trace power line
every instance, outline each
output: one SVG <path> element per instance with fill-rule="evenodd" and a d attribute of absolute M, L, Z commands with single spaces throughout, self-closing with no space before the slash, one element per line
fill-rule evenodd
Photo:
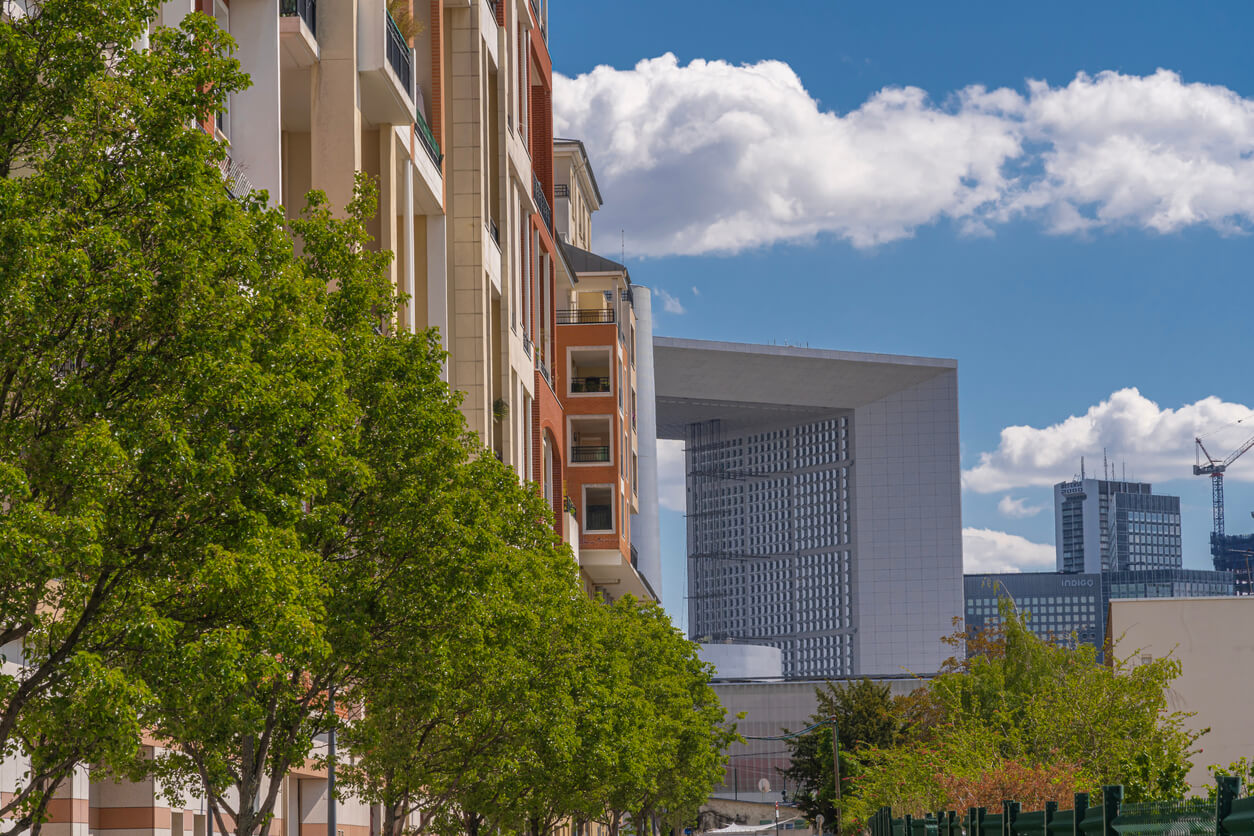
<path fill-rule="evenodd" d="M 799 731 L 779 736 L 741 736 L 746 740 L 775 741 L 791 739 L 801 736 L 821 727 L 831 725 L 831 722 L 825 720 Z"/>

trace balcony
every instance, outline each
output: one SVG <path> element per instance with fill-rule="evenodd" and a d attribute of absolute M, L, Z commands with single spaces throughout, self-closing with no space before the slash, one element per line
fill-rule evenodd
<path fill-rule="evenodd" d="M 601 377 L 591 376 L 589 377 L 572 377 L 570 384 L 571 392 L 576 394 L 599 393 L 609 393 L 611 390 L 610 377 Z"/>
<path fill-rule="evenodd" d="M 316 18 L 316 0 L 280 0 L 280 15 L 287 17 L 297 16 L 301 19 L 315 37 L 317 33 Z"/>
<path fill-rule="evenodd" d="M 533 175 L 533 196 L 538 210 L 544 221 L 551 235 L 553 232 L 553 214 L 540 181 Z"/>
<path fill-rule="evenodd" d="M 500 244 L 500 237 L 499 226 L 496 220 L 489 218 L 487 222 L 487 227 L 491 238 L 499 248 Z"/>
<path fill-rule="evenodd" d="M 616 322 L 615 310 L 611 308 L 593 308 L 589 309 L 560 309 L 556 311 L 558 325 L 581 324 L 611 324 Z"/>
<path fill-rule="evenodd" d="M 531 338 L 528 334 L 524 333 L 522 339 L 524 352 L 528 358 L 532 357 L 532 350 L 533 346 Z"/>
<path fill-rule="evenodd" d="M 388 62 L 401 84 L 402 88 L 406 91 L 412 90 L 413 80 L 413 63 L 410 49 L 399 27 L 389 12 L 385 8 L 386 28 L 386 53 Z"/>
<path fill-rule="evenodd" d="M 416 110 L 416 125 L 419 138 L 429 157 L 439 170 L 443 156 L 439 146 L 421 110 Z"/>
<path fill-rule="evenodd" d="M 403 33 L 381 0 L 372 0 L 358 4 L 358 49 L 362 114 L 369 123 L 376 125 L 406 125 L 418 122 L 415 105 L 413 53 Z"/>
<path fill-rule="evenodd" d="M 230 195 L 239 201 L 253 191 L 253 186 L 239 163 L 226 154 L 218 163 L 224 183 Z"/>
<path fill-rule="evenodd" d="M 307 69 L 319 61 L 319 47 L 316 37 L 317 27 L 316 0 L 279 0 L 279 24 L 281 47 L 281 66 L 283 70 L 298 69 Z"/>

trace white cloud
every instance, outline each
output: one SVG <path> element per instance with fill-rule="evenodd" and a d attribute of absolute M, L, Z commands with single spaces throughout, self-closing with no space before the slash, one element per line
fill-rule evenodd
<path fill-rule="evenodd" d="M 696 286 L 692 286 L 691 290 L 694 296 L 700 296 L 701 294 L 699 288 Z"/>
<path fill-rule="evenodd" d="M 1165 69 L 1148 76 L 1082 73 L 1064 87 L 1030 80 L 1023 91 L 970 86 L 938 104 L 918 87 L 883 88 L 847 114 L 823 110 L 788 64 L 776 60 L 743 65 L 697 60 L 683 66 L 669 53 L 621 71 L 604 65 L 574 78 L 555 76 L 556 132 L 585 139 L 608 199 L 601 226 L 627 230 L 630 249 L 641 255 L 721 253 L 830 233 L 862 248 L 910 236 L 918 227 L 949 218 L 963 235 L 994 235 L 997 223 L 1027 215 L 1058 234 L 1125 225 L 1168 233 L 1195 224 L 1230 232 L 1254 228 L 1254 103 L 1223 86 L 1189 83 Z"/>
<path fill-rule="evenodd" d="M 686 311 L 680 300 L 663 289 L 658 288 L 654 291 L 661 297 L 663 304 L 663 310 L 668 313 L 675 314 L 684 314 Z"/>
<path fill-rule="evenodd" d="M 1026 505 L 1027 500 L 1023 498 L 1015 498 L 1007 495 L 1002 497 L 998 504 L 998 510 L 1002 515 L 1012 518 L 1020 519 L 1034 516 L 1044 510 L 1045 505 Z"/>
<path fill-rule="evenodd" d="M 1056 566 L 1056 553 L 1053 545 L 1032 542 L 1021 536 L 995 530 L 974 528 L 963 528 L 963 565 L 965 573 L 982 573 L 1036 571 L 1050 571 Z"/>
<path fill-rule="evenodd" d="M 659 503 L 661 507 L 667 510 L 682 512 L 686 511 L 686 479 L 684 445 L 683 441 L 668 439 L 657 439 Z"/>
<path fill-rule="evenodd" d="M 1211 453 L 1221 458 L 1254 433 L 1254 420 L 1248 420 L 1254 410 L 1245 405 L 1226 402 L 1212 396 L 1174 409 L 1161 407 L 1134 388 L 1124 388 L 1082 414 L 1046 427 L 1014 426 L 1003 428 L 997 450 L 980 453 L 979 464 L 963 473 L 964 486 L 982 494 L 1029 486 L 1048 486 L 1071 477 L 1080 470 L 1080 456 L 1086 456 L 1086 472 L 1091 476 L 1100 474 L 1102 449 L 1118 466 L 1121 477 L 1123 462 L 1129 466 L 1128 477 L 1155 482 L 1190 476 L 1194 457 L 1194 438 L 1214 432 L 1203 439 Z M 1230 470 L 1230 477 L 1254 481 L 1254 466 Z"/>

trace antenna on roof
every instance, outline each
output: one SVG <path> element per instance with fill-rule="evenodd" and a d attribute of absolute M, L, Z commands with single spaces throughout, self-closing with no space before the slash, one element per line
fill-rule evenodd
<path fill-rule="evenodd" d="M 620 259 L 625 266 L 625 230 L 620 228 L 620 250 L 621 248 Z"/>
<path fill-rule="evenodd" d="M 1085 467 L 1084 458 L 1085 457 L 1081 456 L 1081 467 L 1080 476 L 1082 482 L 1085 478 Z"/>

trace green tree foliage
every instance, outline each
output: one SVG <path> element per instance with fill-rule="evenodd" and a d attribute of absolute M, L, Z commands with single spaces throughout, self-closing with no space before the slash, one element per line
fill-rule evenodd
<path fill-rule="evenodd" d="M 791 763 L 781 774 L 796 786 L 795 801 L 804 816 L 813 822 L 818 814 L 834 826 L 838 820 L 833 763 L 832 721 L 839 731 L 842 795 L 857 773 L 852 754 L 869 746 L 885 748 L 897 745 L 905 734 L 903 714 L 888 684 L 863 679 L 849 684 L 827 683 L 826 687 L 815 689 L 819 709 L 810 718 L 810 725 L 821 725 L 811 732 L 787 740 Z"/>
<path fill-rule="evenodd" d="M 315 753 L 317 736 L 339 727 L 354 756 L 340 767 L 351 790 L 383 805 L 388 833 L 401 833 L 407 815 L 421 809 L 433 829 L 487 825 L 542 836 L 567 816 L 602 817 L 610 809 L 643 818 L 688 816 L 717 779 L 730 732 L 695 653 L 654 605 L 588 601 L 544 502 L 470 435 L 445 382 L 437 334 L 391 334 L 397 304 L 385 270 L 392 254 L 374 252 L 365 230 L 376 200 L 368 182 L 338 218 L 316 193 L 292 224 L 261 195 L 233 199 L 218 172 L 225 151 L 198 127 L 248 82 L 231 56 L 232 41 L 204 14 L 152 34 L 150 50 L 134 50 L 156 0 L 0 0 L 0 442 L 0 644 L 21 649 L 0 674 L 0 757 L 28 756 L 31 768 L 0 808 L 8 833 L 38 828 L 53 790 L 76 766 L 88 763 L 124 778 L 156 770 L 171 795 L 208 788 L 218 831 L 257 836 L 269 826 L 283 775 Z M 142 729 L 166 744 L 156 763 L 138 758 Z"/>
<path fill-rule="evenodd" d="M 1068 798 L 1073 791 L 1092 790 L 1103 784 L 1123 784 L 1128 801 L 1176 798 L 1184 794 L 1192 747 L 1198 736 L 1184 728 L 1185 714 L 1169 711 L 1164 690 L 1179 673 L 1179 663 L 1169 658 L 1133 665 L 1117 656 L 1117 648 L 1108 649 L 1109 664 L 1099 663 L 1095 648 L 1043 641 L 1028 630 L 1025 619 L 1004 600 L 999 627 L 985 635 L 972 638 L 977 655 L 951 661 L 915 700 L 931 704 L 923 714 L 937 719 L 936 725 L 916 729 L 898 745 L 870 747 L 856 754 L 856 788 L 846 797 L 846 819 L 861 823 L 882 804 L 910 813 L 960 805 L 964 800 L 1016 786 L 1033 798 Z"/>
<path fill-rule="evenodd" d="M 176 650 L 213 632 L 224 640 L 254 627 L 247 609 L 255 590 L 270 601 L 304 597 L 308 583 L 300 571 L 308 557 L 294 533 L 304 499 L 317 493 L 352 421 L 339 377 L 340 355 L 313 300 L 322 292 L 293 262 L 291 240 L 260 198 L 237 202 L 226 194 L 216 163 L 224 151 L 195 126 L 247 82 L 229 55 L 229 41 L 205 15 L 190 16 L 181 31 L 160 31 L 143 54 L 130 49 L 157 5 L 149 0 L 46 0 L 23 8 L 5 1 L 0 23 L 0 381 L 0 642 L 21 649 L 0 677 L 0 756 L 28 756 L 31 767 L 0 811 L 9 833 L 39 824 L 52 790 L 78 763 L 91 762 L 125 775 L 136 772 L 139 734 L 154 704 L 153 677 L 179 680 Z M 305 615 L 289 611 L 271 614 L 285 631 L 300 631 Z"/>

